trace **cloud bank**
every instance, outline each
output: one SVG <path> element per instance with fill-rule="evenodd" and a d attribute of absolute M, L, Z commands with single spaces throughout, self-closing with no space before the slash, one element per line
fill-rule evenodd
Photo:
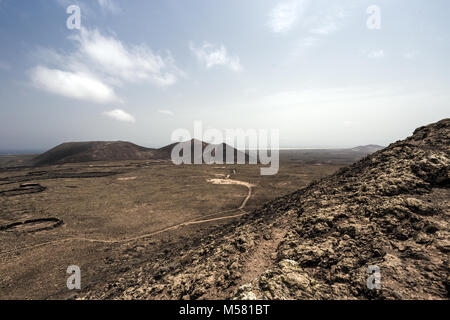
<path fill-rule="evenodd" d="M 38 87 L 51 93 L 80 100 L 87 100 L 99 103 L 106 103 L 115 102 L 119 100 L 112 89 L 90 74 L 79 72 L 63 71 L 56 69 L 51 69 L 42 66 L 38 66 L 31 70 L 30 75 L 32 82 Z"/>
<path fill-rule="evenodd" d="M 165 56 L 154 53 L 147 45 L 126 45 L 114 35 L 107 36 L 102 34 L 97 30 L 80 29 L 80 35 L 69 37 L 76 47 L 74 52 L 68 54 L 49 49 L 40 50 L 40 57 L 41 63 L 30 72 L 32 83 L 37 87 L 58 95 L 99 103 L 121 102 L 113 89 L 130 83 L 148 82 L 158 87 L 165 87 L 175 84 L 179 78 L 184 77 L 184 73 L 176 67 L 175 62 L 169 51 Z M 85 80 L 86 85 L 82 85 Z"/>

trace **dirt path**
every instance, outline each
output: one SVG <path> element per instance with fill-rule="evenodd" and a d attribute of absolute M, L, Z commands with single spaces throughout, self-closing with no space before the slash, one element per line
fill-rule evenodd
<path fill-rule="evenodd" d="M 230 210 L 222 211 L 224 212 L 241 211 L 241 213 L 222 217 L 198 220 L 198 217 L 185 222 L 180 223 L 154 232 L 130 238 L 122 239 L 104 240 L 79 237 L 75 237 L 50 241 L 30 246 L 20 248 L 8 251 L 0 252 L 0 256 L 28 249 L 31 249 L 53 244 L 74 241 L 82 241 L 94 243 L 113 244 L 122 244 L 143 239 L 154 236 L 186 226 L 194 225 L 218 221 L 240 217 L 248 213 L 243 210 L 252 194 L 252 189 L 253 185 L 249 183 L 237 180 L 227 179 L 211 179 L 206 181 L 215 184 L 230 184 L 246 186 L 248 189 L 248 193 L 239 208 Z M 217 215 L 218 213 L 208 215 L 208 216 Z"/>
<path fill-rule="evenodd" d="M 254 187 L 254 185 L 250 184 L 250 183 L 237 180 L 227 179 L 220 179 L 214 178 L 216 179 L 209 179 L 208 182 L 210 182 L 214 184 L 223 184 L 228 185 L 232 184 L 237 185 L 242 185 L 248 188 L 248 194 L 242 203 L 238 210 L 242 210 L 246 205 L 252 194 L 252 187 Z"/>
<path fill-rule="evenodd" d="M 276 251 L 279 245 L 283 239 L 287 232 L 288 231 L 278 228 L 273 228 L 267 239 L 263 239 L 256 247 L 256 250 L 249 255 L 245 257 L 242 270 L 243 270 L 241 277 L 241 284 L 245 284 L 248 283 L 266 271 L 266 270 L 271 268 L 276 260 Z M 271 255 L 275 254 L 275 256 Z"/>

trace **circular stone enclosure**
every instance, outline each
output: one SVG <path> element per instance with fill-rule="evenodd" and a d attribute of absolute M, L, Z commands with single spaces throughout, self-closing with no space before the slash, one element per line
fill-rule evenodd
<path fill-rule="evenodd" d="M 42 218 L 36 219 L 27 220 L 23 222 L 16 222 L 8 225 L 0 226 L 0 231 L 7 232 L 20 232 L 29 233 L 47 230 L 53 229 L 63 224 L 63 221 L 57 218 Z"/>

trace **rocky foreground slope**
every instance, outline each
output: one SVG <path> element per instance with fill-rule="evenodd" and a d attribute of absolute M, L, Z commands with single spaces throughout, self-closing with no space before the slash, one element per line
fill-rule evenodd
<path fill-rule="evenodd" d="M 449 299 L 450 245 L 450 118 L 437 123 L 417 129 L 412 137 L 395 143 L 334 174 L 290 195 L 277 199 L 238 221 L 219 229 L 214 229 L 208 237 L 194 242 L 175 254 L 155 260 L 125 274 L 117 281 L 91 291 L 83 298 L 164 299 L 211 299 L 215 298 L 264 299 Z M 368 289 L 367 282 L 369 265 L 379 266 L 381 276 L 381 289 Z"/>

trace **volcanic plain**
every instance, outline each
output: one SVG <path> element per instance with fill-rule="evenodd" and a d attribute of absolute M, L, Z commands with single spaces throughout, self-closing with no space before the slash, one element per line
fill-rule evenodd
<path fill-rule="evenodd" d="M 0 169 L 0 275 L 0 299 L 64 299 L 73 298 L 95 286 L 101 286 L 121 277 L 122 274 L 146 262 L 174 255 L 189 243 L 208 235 L 210 229 L 232 221 L 249 214 L 264 203 L 304 187 L 313 181 L 329 175 L 364 155 L 350 151 L 336 151 L 337 157 L 328 151 L 318 154 L 306 152 L 307 161 L 288 152 L 283 156 L 279 174 L 272 176 L 260 176 L 260 165 L 175 165 L 167 160 L 138 160 L 71 163 L 34 167 L 9 167 Z M 82 278 L 82 289 L 72 291 L 67 288 L 66 281 L 69 276 L 66 272 L 69 265 L 80 266 Z"/>

